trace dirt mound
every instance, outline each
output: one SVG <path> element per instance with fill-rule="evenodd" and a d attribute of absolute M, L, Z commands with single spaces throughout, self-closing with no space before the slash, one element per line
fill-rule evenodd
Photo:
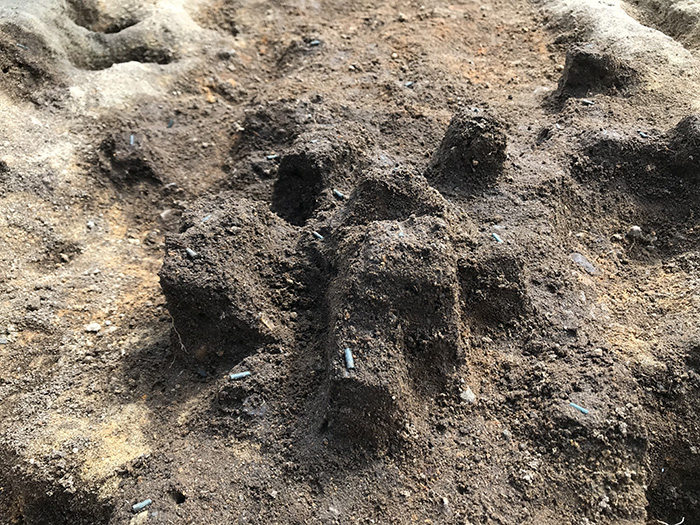
<path fill-rule="evenodd" d="M 676 254 L 680 251 L 697 249 L 698 241 L 691 219 L 697 214 L 700 195 L 700 180 L 697 175 L 700 156 L 697 117 L 691 116 L 684 119 L 674 128 L 665 134 L 657 131 L 638 131 L 632 135 L 612 137 L 596 134 L 589 138 L 585 149 L 587 156 L 574 162 L 574 173 L 581 180 L 595 187 L 591 197 L 602 207 L 601 212 L 606 209 L 615 214 L 621 222 L 641 227 L 639 234 L 633 233 L 628 239 L 644 250 L 657 250 L 662 253 Z"/>
<path fill-rule="evenodd" d="M 506 156 L 506 138 L 504 125 L 491 117 L 476 115 L 474 110 L 465 108 L 453 117 L 438 150 L 434 154 L 425 177 L 439 187 L 447 190 L 471 193 L 477 192 L 495 184 L 502 171 Z"/>
<path fill-rule="evenodd" d="M 220 357 L 227 353 L 226 360 L 238 360 L 258 344 L 278 340 L 289 315 L 280 310 L 287 298 L 282 295 L 290 279 L 284 276 L 291 270 L 289 261 L 294 245 L 293 229 L 264 205 L 244 200 L 228 199 L 215 204 L 204 205 L 189 212 L 181 234 L 167 237 L 164 263 L 160 274 L 162 286 L 181 341 L 185 348 L 203 359 Z"/>
<path fill-rule="evenodd" d="M 264 2 L 250 0 L 4 0 L 0 5 L 0 315 L 0 461 L 0 523 L 23 524 L 92 523 L 141 525 L 167 523 L 376 523 L 633 525 L 698 521 L 700 274 L 698 227 L 700 127 L 696 104 L 700 73 L 692 47 L 696 22 L 674 18 L 676 11 L 694 12 L 687 2 L 639 1 L 639 9 L 591 0 L 438 3 Z M 637 22 L 648 19 L 674 35 L 675 40 Z"/>
<path fill-rule="evenodd" d="M 581 98 L 597 94 L 616 95 L 628 95 L 639 86 L 639 73 L 627 64 L 623 63 L 611 52 L 596 48 L 592 43 L 584 46 L 575 46 L 568 51 L 564 68 L 555 96 L 560 99 L 571 97 Z"/>
<path fill-rule="evenodd" d="M 330 380 L 328 430 L 350 440 L 366 440 L 371 443 L 396 441 L 405 428 L 421 427 L 423 399 L 444 392 L 449 379 L 463 360 L 462 323 L 459 311 L 459 289 L 455 254 L 450 238 L 450 228 L 435 191 L 405 176 L 372 178 L 360 184 L 350 200 L 339 224 L 331 234 L 333 246 L 332 264 L 334 276 L 328 288 L 329 322 L 328 358 L 330 365 Z M 346 354 L 349 350 L 355 364 L 349 369 Z M 431 210 L 421 200 L 433 201 Z"/>
<path fill-rule="evenodd" d="M 697 49 L 700 45 L 700 9 L 692 2 L 684 2 L 680 0 L 663 1 L 655 0 L 630 0 L 623 5 L 636 17 L 646 25 L 653 27 L 679 41 L 691 49 Z"/>
<path fill-rule="evenodd" d="M 16 26 L 8 26 L 0 35 L 0 85 L 5 93 L 17 98 L 28 98 L 38 104 L 54 98 L 59 98 L 61 88 L 65 87 L 65 77 L 58 70 L 53 63 L 51 51 L 37 35 Z"/>
<path fill-rule="evenodd" d="M 424 178 L 411 173 L 394 171 L 388 177 L 378 173 L 369 176 L 360 181 L 353 193 L 352 197 L 343 208 L 339 216 L 342 226 L 364 225 L 378 221 L 403 221 L 412 216 L 422 216 L 426 215 L 443 216 L 446 212 L 446 202 L 437 191 L 430 187 Z"/>

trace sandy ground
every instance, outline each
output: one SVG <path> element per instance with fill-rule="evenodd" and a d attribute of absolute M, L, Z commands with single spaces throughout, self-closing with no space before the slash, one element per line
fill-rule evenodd
<path fill-rule="evenodd" d="M 700 129 L 697 56 L 700 10 L 685 1 L 514 0 L 455 3 L 155 0 L 127 3 L 110 0 L 4 0 L 0 2 L 0 411 L 0 522 L 11 524 L 273 523 L 646 524 L 700 523 L 700 370 L 699 295 Z"/>

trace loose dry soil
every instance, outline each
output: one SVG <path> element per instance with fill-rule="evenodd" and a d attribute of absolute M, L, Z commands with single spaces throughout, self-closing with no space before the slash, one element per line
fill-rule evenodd
<path fill-rule="evenodd" d="M 440 2 L 197 0 L 0 0 L 0 524 L 300 524 L 304 523 L 565 524 L 700 524 L 700 67 L 700 6 L 681 0 L 499 0 Z M 131 506 L 147 498 L 153 503 L 137 514 Z"/>

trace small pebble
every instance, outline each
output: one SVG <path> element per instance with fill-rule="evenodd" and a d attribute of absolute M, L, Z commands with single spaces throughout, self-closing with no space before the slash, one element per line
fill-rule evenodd
<path fill-rule="evenodd" d="M 470 405 L 474 404 L 476 401 L 476 396 L 470 387 L 467 387 L 467 389 L 461 392 L 460 397 L 465 402 Z"/>
<path fill-rule="evenodd" d="M 227 60 L 235 56 L 237 52 L 233 49 L 223 49 L 225 50 L 220 50 L 217 54 L 218 57 L 223 60 Z"/>
<path fill-rule="evenodd" d="M 0 344 L 2 344 L 4 345 L 9 343 L 9 341 L 6 337 L 0 336 Z"/>
<path fill-rule="evenodd" d="M 325 240 L 324 239 L 323 235 L 315 231 L 312 232 L 312 233 L 315 238 L 321 241 Z"/>
<path fill-rule="evenodd" d="M 581 101 L 583 105 L 591 106 L 595 104 L 595 102 L 587 99 L 582 99 L 582 101 Z"/>
<path fill-rule="evenodd" d="M 309 42 L 309 46 L 314 47 L 320 46 L 321 45 L 321 41 L 317 39 L 316 39 Z"/>
<path fill-rule="evenodd" d="M 86 225 L 88 229 L 93 229 L 95 227 L 95 223 L 92 221 L 88 221 Z"/>
<path fill-rule="evenodd" d="M 635 225 L 631 227 L 627 233 L 627 237 L 634 240 L 637 240 L 642 238 L 643 234 L 641 227 Z"/>
<path fill-rule="evenodd" d="M 592 275 L 595 275 L 599 273 L 597 269 L 593 264 L 591 264 L 585 256 L 577 252 L 572 252 L 570 255 L 572 261 L 582 268 L 588 273 Z"/>
<path fill-rule="evenodd" d="M 197 258 L 199 254 L 195 251 L 190 248 L 186 248 L 186 251 L 188 255 L 192 258 Z"/>
<path fill-rule="evenodd" d="M 100 331 L 101 330 L 101 326 L 100 324 L 95 322 L 96 323 L 91 323 L 87 325 L 85 325 L 85 331 L 88 332 L 95 333 Z"/>

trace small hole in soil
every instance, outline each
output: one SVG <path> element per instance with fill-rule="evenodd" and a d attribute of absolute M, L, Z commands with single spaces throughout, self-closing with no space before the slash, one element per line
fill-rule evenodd
<path fill-rule="evenodd" d="M 316 210 L 318 197 L 322 188 L 323 183 L 320 171 L 310 164 L 305 156 L 290 156 L 283 159 L 279 167 L 278 178 L 274 186 L 272 205 L 272 211 L 290 223 L 299 226 L 303 226 Z"/>
<path fill-rule="evenodd" d="M 68 0 L 66 4 L 69 10 L 69 15 L 76 25 L 78 25 L 93 32 L 113 34 L 133 26 L 140 22 L 137 18 L 130 16 L 115 18 L 108 17 L 96 7 L 85 4 L 85 2 L 80 0 Z"/>
<path fill-rule="evenodd" d="M 135 19 L 121 19 L 112 22 L 105 27 L 100 31 L 108 34 L 112 34 L 120 32 L 139 23 L 139 20 Z M 95 30 L 99 31 L 101 29 L 97 28 Z"/>
<path fill-rule="evenodd" d="M 181 491 L 177 490 L 173 490 L 171 493 L 171 496 L 176 504 L 179 505 L 185 502 L 187 498 L 186 497 Z"/>

